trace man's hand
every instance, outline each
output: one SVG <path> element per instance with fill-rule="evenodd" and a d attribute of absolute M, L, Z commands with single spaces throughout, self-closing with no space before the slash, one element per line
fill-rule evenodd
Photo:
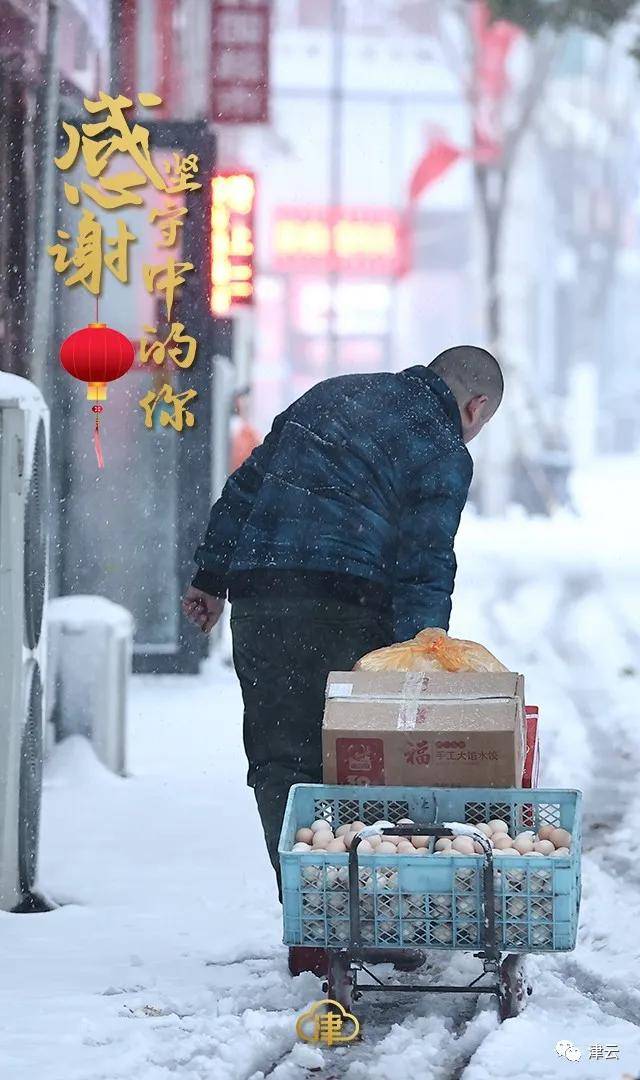
<path fill-rule="evenodd" d="M 212 596 L 190 585 L 182 602 L 182 609 L 185 616 L 189 621 L 200 627 L 203 632 L 208 634 L 217 623 L 223 611 L 225 602 L 222 598 Z"/>

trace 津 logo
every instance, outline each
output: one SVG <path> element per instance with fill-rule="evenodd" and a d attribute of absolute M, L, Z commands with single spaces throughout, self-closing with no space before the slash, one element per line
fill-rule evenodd
<path fill-rule="evenodd" d="M 332 999 L 326 999 L 315 1003 L 305 1012 L 301 1014 L 296 1023 L 296 1032 L 299 1038 L 306 1042 L 313 1043 L 323 1043 L 328 1046 L 351 1042 L 358 1036 L 360 1028 L 359 1020 L 344 1008 L 339 1002 Z"/>

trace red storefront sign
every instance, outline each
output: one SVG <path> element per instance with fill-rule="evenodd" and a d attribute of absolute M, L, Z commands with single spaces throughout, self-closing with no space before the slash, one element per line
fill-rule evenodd
<path fill-rule="evenodd" d="M 249 172 L 228 170 L 217 174 L 211 181 L 211 244 L 210 305 L 212 313 L 217 316 L 228 315 L 236 306 L 254 303 L 254 215 L 256 186 L 254 176 Z"/>
<path fill-rule="evenodd" d="M 397 276 L 407 270 L 407 254 L 406 233 L 402 216 L 398 211 L 376 208 L 320 208 L 295 206 L 279 208 L 276 212 L 272 238 L 272 264 L 274 269 L 284 272 L 326 273 L 331 271 L 358 276 Z"/>
<path fill-rule="evenodd" d="M 270 2 L 259 0 L 214 0 L 212 7 L 212 89 L 211 118 L 214 123 L 236 124 L 247 123 L 266 123 L 269 118 L 269 62 Z"/>

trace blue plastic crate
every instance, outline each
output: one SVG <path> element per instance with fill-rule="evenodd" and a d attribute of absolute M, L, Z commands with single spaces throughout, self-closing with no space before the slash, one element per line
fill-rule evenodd
<path fill-rule="evenodd" d="M 361 787 L 300 784 L 290 789 L 279 845 L 283 892 L 284 944 L 338 948 L 349 940 L 348 854 L 291 853 L 297 829 L 323 817 L 334 828 L 357 819 L 369 825 L 382 818 L 393 822 L 405 816 L 424 826 L 453 820 L 476 825 L 496 818 L 506 821 L 511 834 L 549 824 L 568 829 L 572 834 L 571 852 L 567 858 L 496 858 L 494 878 L 497 940 L 504 951 L 519 952 L 567 951 L 575 948 L 580 900 L 581 793 L 571 790 L 530 789 Z M 361 855 L 360 859 L 360 914 L 363 945 L 374 947 L 406 946 L 476 951 L 482 943 L 482 856 Z"/>

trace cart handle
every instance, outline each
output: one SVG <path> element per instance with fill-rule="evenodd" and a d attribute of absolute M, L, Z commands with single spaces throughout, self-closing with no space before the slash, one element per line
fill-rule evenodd
<path fill-rule="evenodd" d="M 349 852 L 350 945 L 358 949 L 362 948 L 359 898 L 358 849 L 360 843 L 371 836 L 393 835 L 402 836 L 431 836 L 438 838 L 464 835 L 470 837 L 482 847 L 484 856 L 483 875 L 483 948 L 485 959 L 491 961 L 499 961 L 500 953 L 497 947 L 495 924 L 495 902 L 493 856 L 493 849 L 488 837 L 474 826 L 459 822 L 445 822 L 441 825 L 425 824 L 395 825 L 385 820 L 363 828 L 354 837 Z"/>

